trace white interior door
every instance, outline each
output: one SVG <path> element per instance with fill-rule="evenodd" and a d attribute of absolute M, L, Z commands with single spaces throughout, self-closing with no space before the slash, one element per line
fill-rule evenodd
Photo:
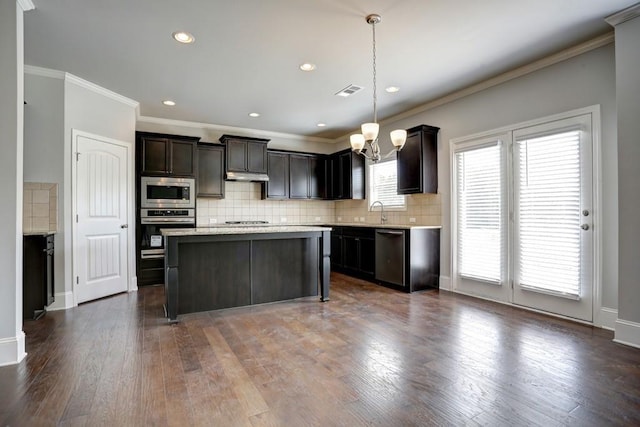
<path fill-rule="evenodd" d="M 590 114 L 579 117 L 521 129 L 514 132 L 513 162 L 514 248 L 513 266 L 514 274 L 513 303 L 587 321 L 593 321 L 593 270 L 592 147 Z"/>
<path fill-rule="evenodd" d="M 74 250 L 76 273 L 76 301 L 80 303 L 126 291 L 128 272 L 127 260 L 128 248 L 127 236 L 128 164 L 128 148 L 126 144 L 78 134 L 75 140 L 76 180 L 75 184 L 76 222 L 75 246 Z"/>

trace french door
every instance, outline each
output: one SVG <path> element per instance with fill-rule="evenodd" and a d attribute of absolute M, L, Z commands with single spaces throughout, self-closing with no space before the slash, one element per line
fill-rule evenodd
<path fill-rule="evenodd" d="M 453 235 L 454 239 L 453 282 L 456 291 L 506 302 L 586 321 L 593 321 L 594 253 L 593 224 L 592 132 L 591 113 L 519 127 L 500 134 L 452 144 L 454 177 Z"/>

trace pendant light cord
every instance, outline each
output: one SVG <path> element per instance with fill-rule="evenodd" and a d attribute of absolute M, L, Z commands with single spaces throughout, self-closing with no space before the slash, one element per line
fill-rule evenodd
<path fill-rule="evenodd" d="M 376 36 L 375 29 L 376 25 L 375 21 L 372 22 L 373 36 L 373 109 L 374 113 L 373 122 L 377 124 L 377 83 L 376 60 Z"/>

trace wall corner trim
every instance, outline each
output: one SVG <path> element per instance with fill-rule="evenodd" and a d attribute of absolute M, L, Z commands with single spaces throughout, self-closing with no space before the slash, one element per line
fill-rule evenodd
<path fill-rule="evenodd" d="M 616 13 L 605 18 L 605 21 L 610 25 L 614 27 L 620 24 L 640 16 L 640 3 L 631 6 Z"/>
<path fill-rule="evenodd" d="M 621 319 L 617 319 L 615 327 L 615 336 L 613 341 L 615 342 L 633 347 L 640 348 L 640 323 L 638 323 Z"/>
<path fill-rule="evenodd" d="M 35 5 L 33 4 L 32 0 L 17 0 L 17 3 L 24 12 L 30 11 L 35 9 Z"/>
<path fill-rule="evenodd" d="M 0 366 L 14 365 L 19 363 L 23 360 L 27 353 L 25 351 L 25 334 L 21 330 L 16 337 L 13 337 L 0 339 Z"/>

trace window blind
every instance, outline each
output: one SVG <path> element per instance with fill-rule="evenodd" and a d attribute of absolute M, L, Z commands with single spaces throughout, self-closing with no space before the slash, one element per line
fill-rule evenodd
<path fill-rule="evenodd" d="M 501 152 L 499 144 L 456 153 L 457 211 L 457 252 L 458 272 L 460 276 L 492 282 L 501 283 L 503 267 L 503 231 L 502 220 L 503 214 Z"/>
<path fill-rule="evenodd" d="M 405 195 L 397 195 L 397 160 L 388 161 L 374 164 L 371 164 L 369 169 L 370 173 L 370 204 L 377 200 L 383 203 L 385 207 L 405 207 Z"/>
<path fill-rule="evenodd" d="M 522 287 L 575 297 L 580 296 L 580 241 L 581 237 L 580 222 L 580 131 L 575 130 L 541 137 L 516 140 L 516 205 L 518 220 L 518 281 Z"/>

